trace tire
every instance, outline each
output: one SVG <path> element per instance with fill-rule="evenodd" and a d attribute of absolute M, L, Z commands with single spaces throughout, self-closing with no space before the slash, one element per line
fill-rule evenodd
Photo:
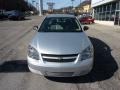
<path fill-rule="evenodd" d="M 89 21 L 89 24 L 92 24 L 92 21 Z"/>
<path fill-rule="evenodd" d="M 18 20 L 21 20 L 21 17 L 18 17 Z"/>

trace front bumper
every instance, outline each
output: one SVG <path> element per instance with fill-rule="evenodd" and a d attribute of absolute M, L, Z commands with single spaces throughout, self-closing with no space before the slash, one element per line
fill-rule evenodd
<path fill-rule="evenodd" d="M 87 74 L 92 70 L 93 64 L 93 58 L 82 61 L 75 62 L 65 63 L 48 63 L 47 61 L 47 63 L 39 61 L 37 61 L 28 57 L 28 66 L 31 72 L 42 75 L 46 76 L 59 77 L 70 77 L 79 76 Z"/>

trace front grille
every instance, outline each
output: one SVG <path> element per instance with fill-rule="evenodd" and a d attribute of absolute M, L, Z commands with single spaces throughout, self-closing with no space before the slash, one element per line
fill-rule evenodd
<path fill-rule="evenodd" d="M 64 62 L 62 63 L 67 62 L 74 62 L 76 59 L 78 55 L 79 54 L 70 54 L 64 55 L 60 55 L 46 54 L 41 54 L 43 59 L 43 61 L 50 62 L 60 62 L 58 63 L 62 62 L 60 63 Z"/>

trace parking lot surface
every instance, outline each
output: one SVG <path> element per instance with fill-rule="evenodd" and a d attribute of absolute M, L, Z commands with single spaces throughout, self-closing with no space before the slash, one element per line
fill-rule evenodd
<path fill-rule="evenodd" d="M 40 24 L 43 18 L 41 17 L 35 17 L 35 16 L 23 21 L 0 21 L 0 90 L 120 90 L 120 68 L 119 70 L 120 62 L 120 28 L 118 27 L 113 27 L 100 25 L 96 24 L 89 25 L 89 30 L 85 33 L 88 35 L 94 46 L 95 52 L 95 58 L 94 67 L 92 71 L 87 75 L 79 77 L 69 78 L 60 78 L 46 77 L 31 73 L 28 69 L 27 64 L 26 55 L 27 57 L 27 47 L 30 41 L 34 35 L 35 35 L 36 31 L 32 30 L 32 26 Z"/>

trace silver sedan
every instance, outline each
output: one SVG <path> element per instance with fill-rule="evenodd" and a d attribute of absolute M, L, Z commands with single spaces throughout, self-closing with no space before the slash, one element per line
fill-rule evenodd
<path fill-rule="evenodd" d="M 80 23 L 76 17 L 71 15 L 57 14 L 52 14 L 54 15 L 49 15 L 45 18 L 40 26 L 35 26 L 34 29 L 37 29 L 37 33 L 33 39 L 30 43 L 28 47 L 28 57 L 27 55 L 28 61 L 28 66 L 31 72 L 46 76 L 61 77 L 71 77 L 84 75 L 89 73 L 91 70 L 93 66 L 93 59 L 94 53 L 93 46 L 85 32 L 83 32 L 89 28 L 86 26 L 82 27 Z"/>

